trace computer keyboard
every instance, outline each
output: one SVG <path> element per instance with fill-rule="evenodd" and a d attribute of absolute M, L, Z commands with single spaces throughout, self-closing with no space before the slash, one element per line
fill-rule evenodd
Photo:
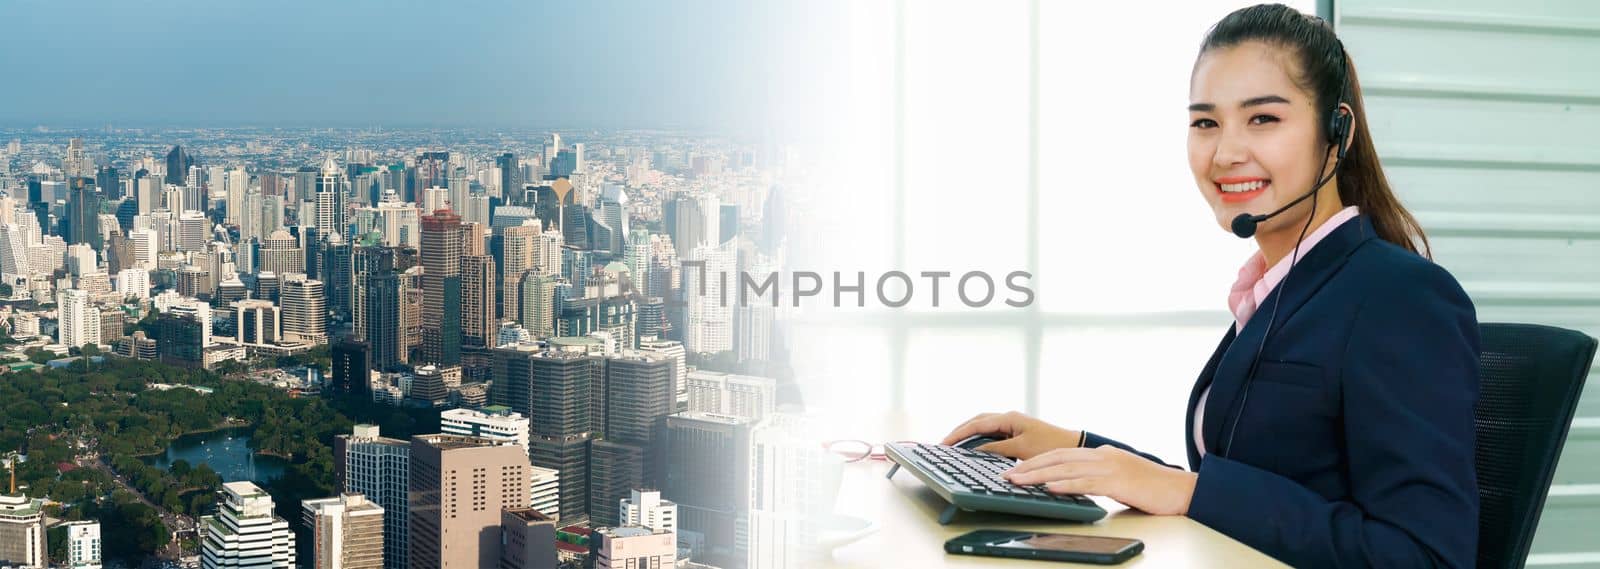
<path fill-rule="evenodd" d="M 1050 494 L 1042 485 L 1018 486 L 1001 478 L 1001 473 L 1015 464 L 1013 459 L 990 453 L 951 446 L 916 443 L 892 443 L 885 445 L 886 455 L 895 463 L 887 475 L 892 478 L 900 467 L 906 469 L 950 503 L 938 520 L 942 524 L 950 523 L 958 511 L 994 511 L 1074 521 L 1095 521 L 1105 516 L 1107 512 L 1085 496 Z"/>

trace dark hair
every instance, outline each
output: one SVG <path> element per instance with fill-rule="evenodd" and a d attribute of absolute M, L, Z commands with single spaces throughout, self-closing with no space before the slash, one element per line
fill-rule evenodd
<path fill-rule="evenodd" d="M 1326 21 L 1281 4 L 1261 4 L 1233 11 L 1215 24 L 1206 35 L 1197 60 L 1211 50 L 1232 47 L 1246 42 L 1257 41 L 1293 51 L 1298 68 L 1290 70 L 1292 78 L 1300 88 L 1314 96 L 1322 138 L 1326 138 L 1331 116 L 1340 101 L 1348 104 L 1353 112 L 1354 137 L 1337 175 L 1338 194 L 1343 203 L 1358 206 L 1362 214 L 1370 219 L 1379 237 L 1420 255 L 1431 256 L 1427 239 L 1420 225 L 1394 194 L 1384 174 L 1371 138 L 1355 68 L 1342 44 Z"/>

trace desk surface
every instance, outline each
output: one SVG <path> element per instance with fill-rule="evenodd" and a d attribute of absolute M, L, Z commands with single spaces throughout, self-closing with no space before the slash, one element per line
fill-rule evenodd
<path fill-rule="evenodd" d="M 1072 565 L 1059 562 L 993 558 L 945 554 L 943 541 L 975 529 L 1012 529 L 1135 538 L 1145 542 L 1145 551 L 1120 567 L 1198 568 L 1205 567 L 1251 568 L 1258 567 L 1285 567 L 1279 562 L 1184 516 L 1149 516 L 1105 498 L 1096 498 L 1110 515 L 1092 524 L 1069 523 L 980 512 L 960 512 L 955 521 L 947 526 L 938 525 L 937 516 L 947 503 L 908 472 L 897 473 L 892 481 L 884 479 L 891 463 L 876 460 L 845 464 L 837 504 L 838 513 L 862 517 L 878 523 L 878 531 L 859 541 L 841 546 L 833 551 L 831 567 L 1061 567 Z"/>

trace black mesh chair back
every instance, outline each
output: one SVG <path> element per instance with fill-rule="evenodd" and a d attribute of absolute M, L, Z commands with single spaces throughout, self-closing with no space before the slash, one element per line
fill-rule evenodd
<path fill-rule="evenodd" d="M 1587 376 L 1596 351 L 1597 341 L 1583 333 L 1560 328 L 1530 324 L 1486 323 L 1480 325 L 1480 398 L 1475 409 L 1475 460 L 1480 502 L 1479 539 L 1477 562 L 1479 568 L 1519 568 L 1525 564 L 1542 509 Z"/>

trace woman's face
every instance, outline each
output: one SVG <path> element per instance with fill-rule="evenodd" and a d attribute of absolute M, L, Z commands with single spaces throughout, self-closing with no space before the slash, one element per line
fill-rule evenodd
<path fill-rule="evenodd" d="M 1313 97 L 1299 88 L 1290 76 L 1291 54 L 1261 42 L 1249 42 L 1206 52 L 1197 63 L 1191 81 L 1188 145 L 1189 163 L 1196 182 L 1221 227 L 1230 229 L 1232 220 L 1241 213 L 1266 214 L 1306 193 L 1315 181 L 1327 145 L 1323 144 Z M 1296 210 L 1310 206 L 1304 201 L 1295 209 L 1262 224 L 1260 232 L 1270 232 L 1304 215 Z"/>

